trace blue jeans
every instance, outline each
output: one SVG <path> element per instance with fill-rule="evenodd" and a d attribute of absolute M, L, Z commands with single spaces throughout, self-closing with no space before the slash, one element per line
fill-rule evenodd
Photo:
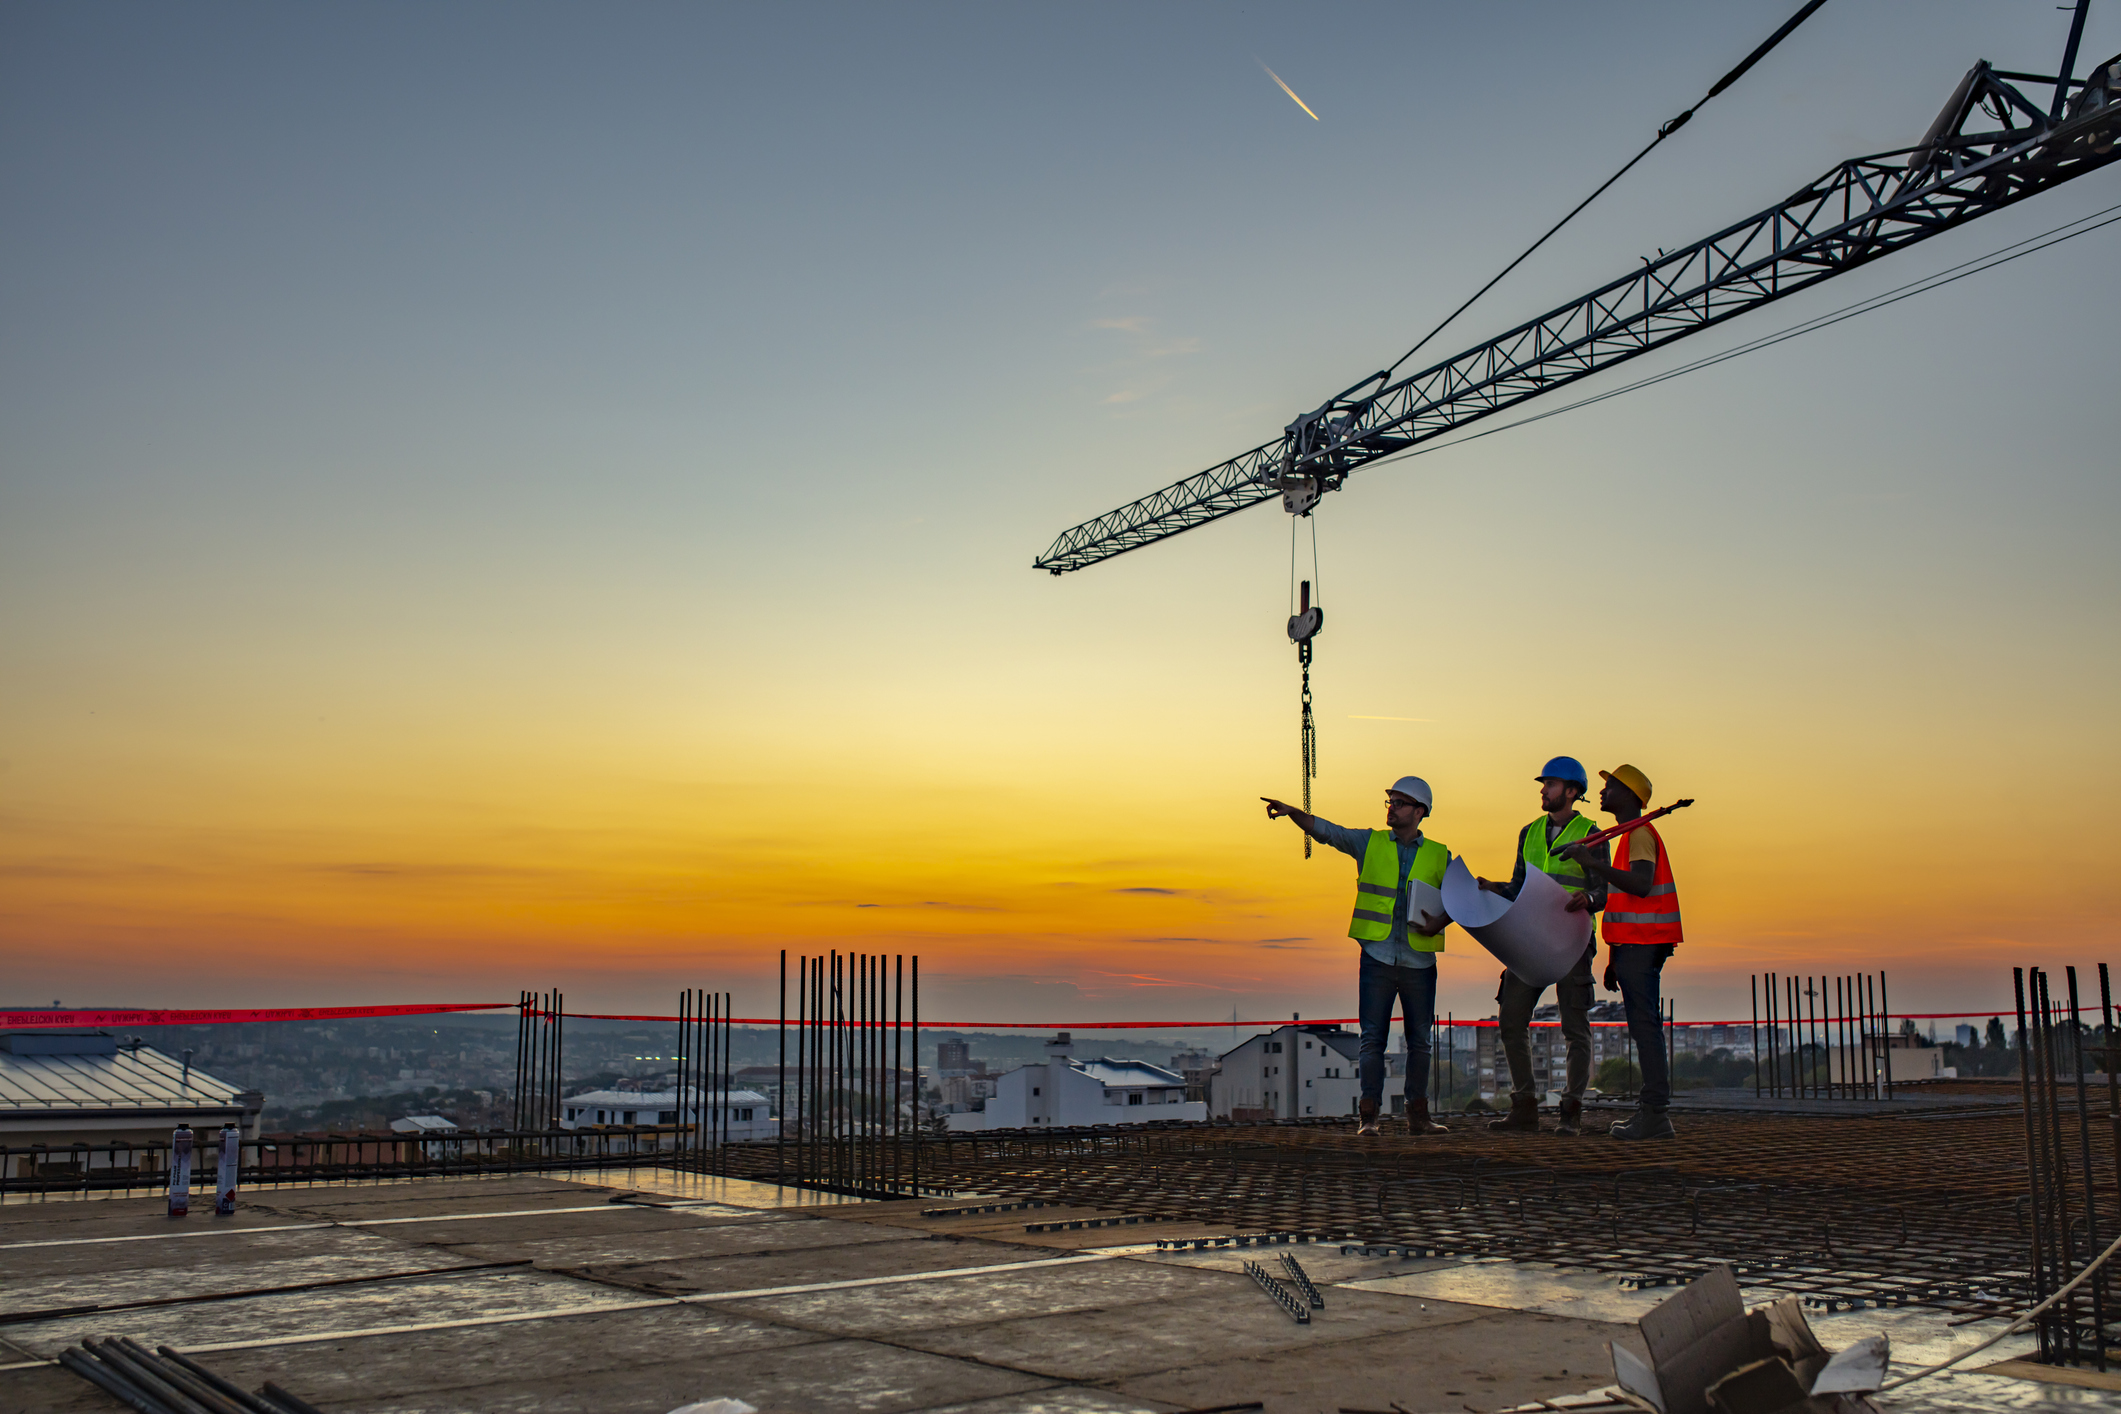
<path fill-rule="evenodd" d="M 1661 1113 L 1668 1108 L 1671 1094 L 1669 1064 L 1665 1043 L 1661 998 L 1661 970 L 1671 951 L 1669 946 L 1650 944 L 1609 945 L 1610 963 L 1621 991 L 1627 1022 L 1642 1075 L 1640 1108 Z"/>
<path fill-rule="evenodd" d="M 1409 1101 L 1426 1095 L 1429 1077 L 1430 1035 L 1433 1024 L 1438 968 L 1401 967 L 1378 962 L 1365 950 L 1361 955 L 1359 982 L 1360 1039 L 1358 1068 L 1361 1098 L 1381 1102 L 1385 1076 L 1385 1057 L 1394 1002 L 1399 1002 L 1407 1045 L 1406 1095 Z"/>

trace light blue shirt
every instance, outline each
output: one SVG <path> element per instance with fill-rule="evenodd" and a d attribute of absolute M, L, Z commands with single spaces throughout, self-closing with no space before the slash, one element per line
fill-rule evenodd
<path fill-rule="evenodd" d="M 1415 949 L 1408 944 L 1408 890 L 1405 885 L 1409 869 L 1424 836 L 1418 831 L 1412 845 L 1396 840 L 1400 886 L 1394 900 L 1391 933 L 1387 939 L 1359 943 L 1363 950 L 1378 962 L 1400 967 L 1434 968 L 1435 953 Z M 1365 856 L 1372 835 L 1379 832 L 1368 829 L 1346 829 L 1314 815 L 1312 835 L 1318 841 L 1353 857 L 1360 864 Z"/>

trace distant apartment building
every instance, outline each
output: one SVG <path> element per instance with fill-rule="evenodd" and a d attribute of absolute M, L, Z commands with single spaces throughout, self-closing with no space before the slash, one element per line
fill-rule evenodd
<path fill-rule="evenodd" d="M 1075 1127 L 1206 1119 L 1207 1106 L 1185 1100 L 1183 1078 L 1173 1071 L 1141 1061 L 1102 1057 L 1092 1060 L 1074 1058 L 1070 1033 L 1062 1032 L 1046 1044 L 1046 1061 L 1007 1072 L 995 1078 L 995 1090 L 980 1112 L 946 1113 L 945 1122 L 951 1130 Z"/>
<path fill-rule="evenodd" d="M 1210 1082 L 1209 1112 L 1215 1117 L 1241 1121 L 1347 1115 L 1355 1112 L 1360 1089 L 1356 1066 L 1360 1035 L 1331 1024 L 1290 1025 L 1250 1038 L 1222 1056 Z"/>
<path fill-rule="evenodd" d="M 995 1095 L 1000 1077 L 979 1073 L 945 1075 L 939 1082 L 940 1103 L 943 1113 L 960 1113 L 981 1110 L 988 1099 Z"/>
<path fill-rule="evenodd" d="M 939 1041 L 937 1049 L 936 1074 L 943 1078 L 966 1073 L 974 1069 L 975 1064 L 970 1055 L 969 1041 Z"/>
<path fill-rule="evenodd" d="M 767 1096 L 755 1090 L 739 1089 L 725 1091 L 689 1091 L 681 1112 L 678 1093 L 602 1090 L 566 1097 L 562 1102 L 561 1129 L 590 1129 L 602 1127 L 702 1125 L 719 1134 L 725 1129 L 732 1143 L 774 1139 L 778 1131 L 777 1121 L 770 1115 Z"/>
<path fill-rule="evenodd" d="M 1190 1101 L 1207 1102 L 1210 1098 L 1209 1091 L 1213 1075 L 1219 1067 L 1219 1057 L 1209 1050 L 1190 1049 L 1173 1053 L 1168 1068 L 1181 1075 L 1185 1083 L 1186 1098 Z"/>

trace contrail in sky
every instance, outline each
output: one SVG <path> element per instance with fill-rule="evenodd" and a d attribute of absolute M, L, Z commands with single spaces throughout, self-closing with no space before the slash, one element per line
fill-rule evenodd
<path fill-rule="evenodd" d="M 1286 94 L 1315 121 L 1319 121 L 1318 115 L 1269 67 L 1255 57 L 1261 67 Z"/>

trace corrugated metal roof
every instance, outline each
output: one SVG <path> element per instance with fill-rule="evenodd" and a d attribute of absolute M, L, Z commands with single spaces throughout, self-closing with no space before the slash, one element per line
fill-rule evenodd
<path fill-rule="evenodd" d="M 1101 1057 L 1096 1060 L 1076 1061 L 1076 1067 L 1109 1086 L 1184 1086 L 1183 1077 L 1175 1072 L 1139 1060 L 1117 1060 L 1107 1057 Z"/>
<path fill-rule="evenodd" d="M 193 1067 L 186 1083 L 182 1061 L 145 1046 L 108 1055 L 15 1055 L 0 1051 L 0 1113 L 19 1112 L 177 1110 L 196 1108 L 242 1108 L 241 1088 Z"/>

